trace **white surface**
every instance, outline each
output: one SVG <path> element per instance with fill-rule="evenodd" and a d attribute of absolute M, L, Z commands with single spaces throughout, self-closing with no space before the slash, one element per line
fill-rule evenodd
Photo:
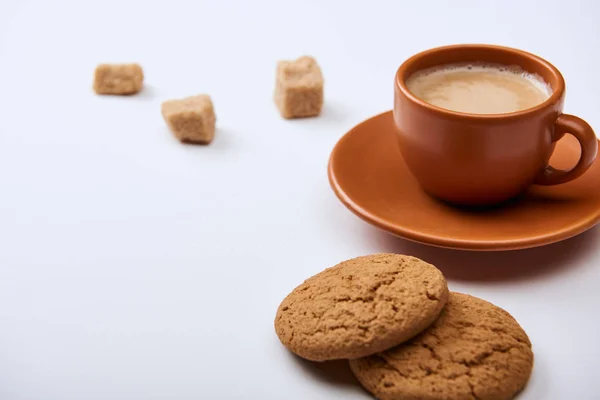
<path fill-rule="evenodd" d="M 525 328 L 533 342 L 536 360 L 533 377 L 521 399 L 598 399 L 600 309 L 600 235 L 598 229 L 558 245 L 521 252 L 482 254 L 434 249 L 393 238 L 358 220 L 337 201 L 326 181 L 326 163 L 332 146 L 347 129 L 369 116 L 391 108 L 393 74 L 400 63 L 415 52 L 438 45 L 465 42 L 487 42 L 524 48 L 548 59 L 564 72 L 568 85 L 566 111 L 580 116 L 600 130 L 599 7 L 591 1 L 545 2 L 543 6 L 524 1 L 355 2 L 213 1 L 166 2 L 150 1 L 0 1 L 0 400 L 369 399 L 350 377 L 344 363 L 314 365 L 294 359 L 279 343 L 272 327 L 275 311 L 282 298 L 305 278 L 346 258 L 381 251 L 409 252 L 437 264 L 447 275 L 452 289 L 478 295 L 509 310 Z M 326 104 L 322 118 L 284 122 L 272 103 L 275 61 L 307 53 L 317 57 L 326 77 Z M 218 137 L 210 147 L 184 146 L 172 139 L 159 113 L 161 100 L 204 92 L 212 94 L 218 117 Z M 92 71 L 98 62 L 139 61 L 145 69 L 147 90 L 135 98 L 97 97 L 91 90 Z"/>

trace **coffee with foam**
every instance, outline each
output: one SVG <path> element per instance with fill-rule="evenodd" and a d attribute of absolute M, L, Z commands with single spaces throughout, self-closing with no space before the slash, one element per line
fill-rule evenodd
<path fill-rule="evenodd" d="M 415 96 L 428 103 L 446 109 L 459 112 L 478 114 L 498 114 L 509 113 L 532 108 L 542 103 L 550 97 L 552 89 L 540 76 L 528 72 L 518 67 L 487 63 L 463 63 L 443 65 L 418 71 L 411 75 L 406 81 L 406 86 Z"/>

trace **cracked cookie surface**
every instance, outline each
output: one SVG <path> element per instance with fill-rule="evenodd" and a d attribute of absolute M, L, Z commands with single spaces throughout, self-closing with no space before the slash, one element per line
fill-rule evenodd
<path fill-rule="evenodd" d="M 397 345 L 419 334 L 437 318 L 447 301 L 448 291 L 446 280 L 440 271 L 432 265 L 414 257 L 395 254 L 375 254 L 344 261 L 308 279 L 292 291 L 279 306 L 275 321 L 275 330 L 281 342 L 291 351 L 301 357 L 315 361 L 339 359 L 351 359 L 371 355 Z"/>
<path fill-rule="evenodd" d="M 525 387 L 533 367 L 533 354 L 528 336 L 512 316 L 497 306 L 473 296 L 451 292 L 446 307 L 437 320 L 424 332 L 404 344 L 372 356 L 350 361 L 351 370 L 364 387 L 380 400 L 510 400 Z"/>

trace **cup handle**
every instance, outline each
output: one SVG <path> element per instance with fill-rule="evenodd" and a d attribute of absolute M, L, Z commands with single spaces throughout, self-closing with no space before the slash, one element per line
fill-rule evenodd
<path fill-rule="evenodd" d="M 566 133 L 573 135 L 579 142 L 581 149 L 581 153 L 580 158 L 575 167 L 569 170 L 562 170 L 556 169 L 549 165 L 539 174 L 534 183 L 540 185 L 555 185 L 565 183 L 581 176 L 591 165 L 596 157 L 598 149 L 598 140 L 593 130 L 589 124 L 583 120 L 575 116 L 567 114 L 560 114 L 554 124 L 554 133 L 552 138 L 552 142 L 556 142 L 562 138 Z"/>

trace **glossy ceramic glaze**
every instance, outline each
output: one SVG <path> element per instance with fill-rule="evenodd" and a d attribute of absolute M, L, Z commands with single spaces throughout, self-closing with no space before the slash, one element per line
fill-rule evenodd
<path fill-rule="evenodd" d="M 404 161 L 425 190 L 434 196 L 452 203 L 467 205 L 481 205 L 498 203 L 514 197 L 534 183 L 545 185 L 560 184 L 579 177 L 594 161 L 597 151 L 597 140 L 592 129 L 585 121 L 570 115 L 562 114 L 565 92 L 565 82 L 559 71 L 548 62 L 536 56 L 516 49 L 487 45 L 456 45 L 433 49 L 415 55 L 402 64 L 396 73 L 395 88 L 394 117 L 398 142 Z M 413 73 L 421 69 L 451 63 L 482 61 L 508 65 L 517 65 L 530 72 L 540 75 L 553 89 L 552 95 L 543 103 L 530 109 L 507 114 L 470 114 L 451 111 L 431 105 L 414 96 L 405 86 L 405 80 Z M 567 132 L 573 135 L 581 142 L 582 157 L 571 170 L 558 170 L 547 165 L 555 145 Z"/>
<path fill-rule="evenodd" d="M 600 219 L 600 163 L 596 162 L 580 178 L 561 185 L 549 186 L 532 186 L 520 197 L 504 205 L 485 209 L 462 208 L 449 205 L 426 194 L 408 169 L 396 144 L 396 133 L 392 112 L 386 112 L 365 121 L 352 129 L 337 143 L 330 157 L 328 173 L 331 185 L 337 196 L 352 212 L 373 225 L 404 238 L 441 247 L 474 250 L 510 250 L 544 245 L 574 236 L 594 226 Z M 566 136 L 558 144 L 550 161 L 556 168 L 567 169 L 576 164 L 580 154 L 579 143 L 571 136 Z"/>

